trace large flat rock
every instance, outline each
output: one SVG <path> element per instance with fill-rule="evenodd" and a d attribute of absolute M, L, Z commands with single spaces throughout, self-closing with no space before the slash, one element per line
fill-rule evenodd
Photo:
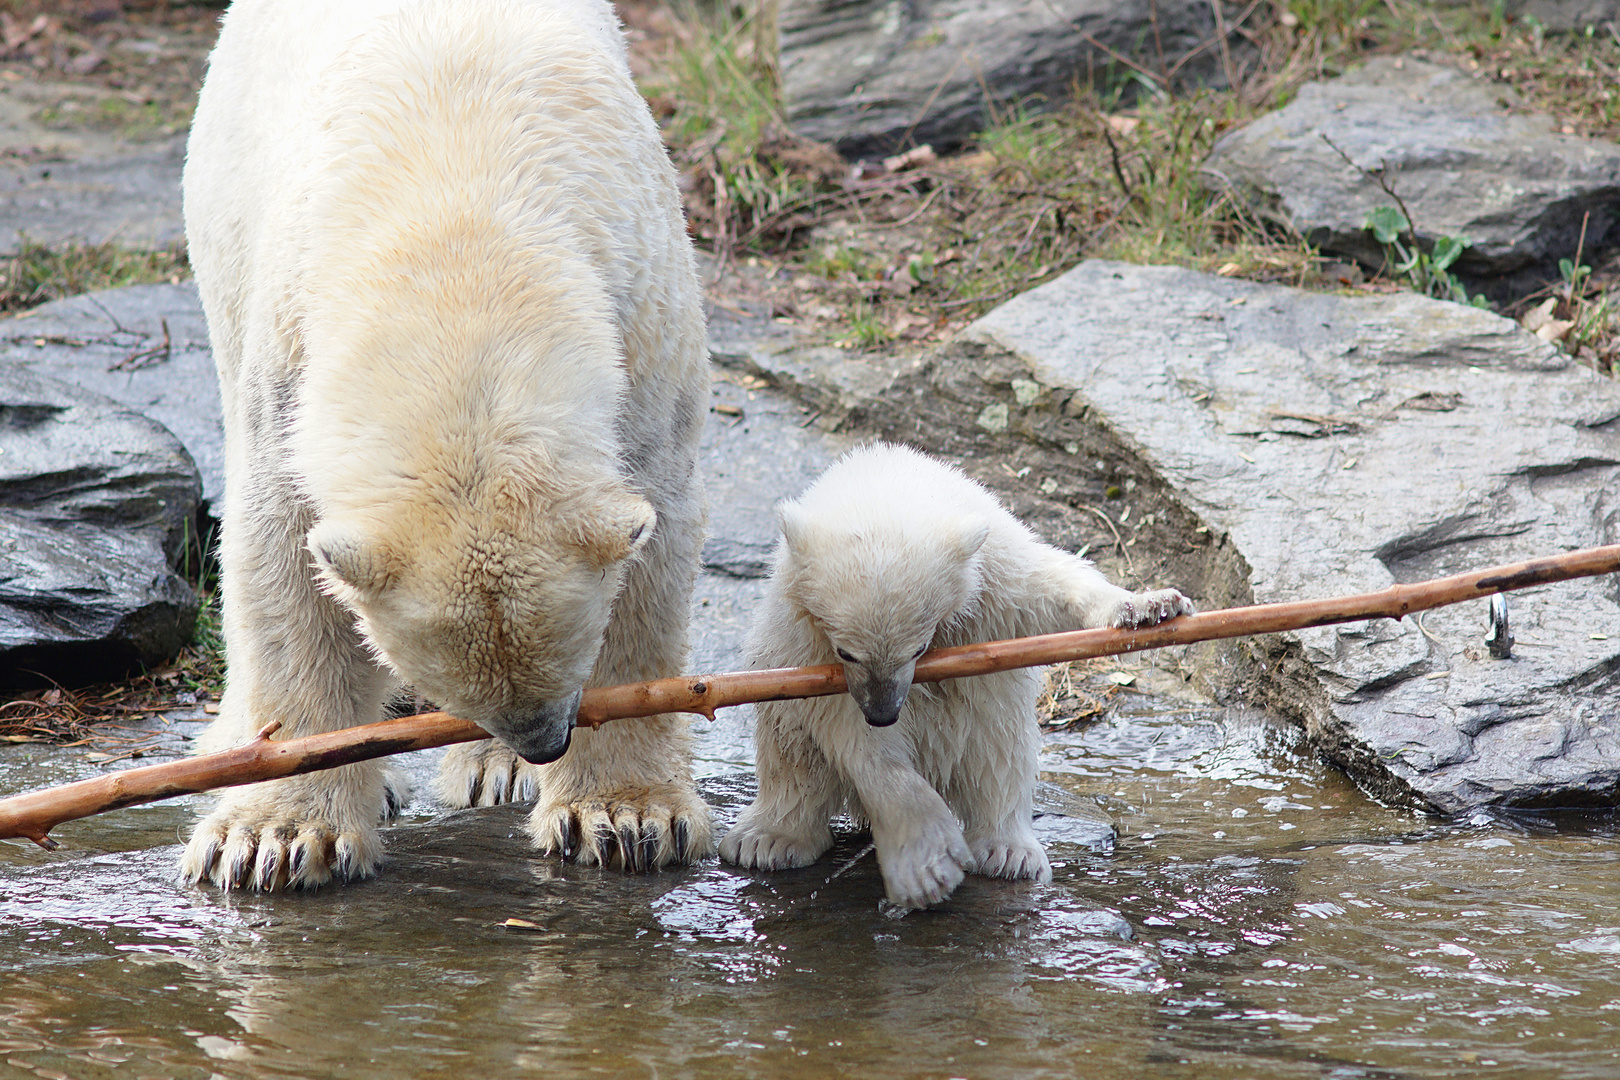
<path fill-rule="evenodd" d="M 787 119 L 798 133 L 833 145 L 850 158 L 880 156 L 912 144 L 931 144 L 940 151 L 957 147 L 990 125 L 998 111 L 1068 99 L 1075 82 L 1094 82 L 1103 92 L 1129 90 L 1137 76 L 1114 56 L 1123 56 L 1144 70 L 1169 73 L 1178 87 L 1202 81 L 1224 86 L 1214 7 L 1205 0 L 1049 0 L 1043 3 L 967 0 L 783 0 L 779 16 L 782 87 Z M 1243 5 L 1222 3 L 1232 51 L 1244 59 L 1250 46 L 1232 31 L 1243 12 Z"/>
<path fill-rule="evenodd" d="M 936 365 L 934 379 L 948 379 L 953 363 L 983 366 L 996 355 L 1026 371 L 1024 387 L 990 388 L 1003 410 L 975 423 L 1041 432 L 1087 427 L 1163 485 L 1172 509 L 1228 550 L 1235 572 L 1205 588 L 1208 601 L 1224 604 L 1320 598 L 1616 541 L 1615 481 L 1620 477 L 1620 389 L 1490 312 L 1409 295 L 1349 299 L 1224 279 L 1179 269 L 1090 261 L 987 315 Z M 1485 602 L 1436 610 L 1419 622 L 1377 620 L 1309 630 L 1228 648 L 1208 656 L 1203 675 L 1220 693 L 1248 692 L 1305 723 L 1319 748 L 1384 800 L 1452 812 L 1485 804 L 1558 805 L 1610 802 L 1620 790 L 1620 595 L 1612 577 L 1548 585 L 1511 594 L 1510 607 L 1520 646 L 1511 660 L 1492 660 L 1484 649 Z"/>
<path fill-rule="evenodd" d="M 195 591 L 174 570 L 195 518 L 200 488 L 195 466 L 179 442 L 158 423 L 103 396 L 0 363 L 0 686 L 18 686 L 46 677 L 69 687 L 120 676 L 138 665 L 154 667 L 168 661 L 190 638 L 199 606 Z"/>
<path fill-rule="evenodd" d="M 153 141 L 134 141 L 88 127 L 70 131 L 41 124 L 38 113 L 55 98 L 62 86 L 40 82 L 0 85 L 0 252 L 16 251 L 21 234 L 34 242 L 55 245 L 77 240 L 97 244 L 112 240 L 137 249 L 163 247 L 183 240 L 180 183 L 186 136 L 180 133 Z"/>
<path fill-rule="evenodd" d="M 1460 71 L 1407 58 L 1380 57 L 1340 79 L 1304 85 L 1295 101 L 1224 137 L 1213 149 L 1205 168 L 1250 194 L 1257 207 L 1324 249 L 1349 254 L 1374 267 L 1383 263 L 1383 250 L 1363 228 L 1370 211 L 1395 202 L 1363 171 L 1380 169 L 1408 208 L 1420 241 L 1427 246 L 1440 236 L 1465 237 L 1473 244 L 1456 263 L 1457 272 L 1478 279 L 1536 273 L 1556 275 L 1556 259 L 1574 255 L 1588 211 L 1584 249 L 1588 254 L 1613 246 L 1620 205 L 1620 145 L 1555 132 L 1550 116 L 1525 113 L 1511 88 L 1476 80 Z"/>
<path fill-rule="evenodd" d="M 223 497 L 223 427 L 218 387 L 206 326 L 194 282 L 129 287 L 78 296 L 44 305 L 0 322 L 0 367 L 20 367 L 105 395 L 158 421 L 180 438 L 201 471 L 204 500 L 217 509 Z"/>

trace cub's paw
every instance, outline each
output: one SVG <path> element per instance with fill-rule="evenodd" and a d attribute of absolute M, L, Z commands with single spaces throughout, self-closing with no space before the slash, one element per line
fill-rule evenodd
<path fill-rule="evenodd" d="M 746 812 L 720 842 L 719 855 L 722 861 L 747 869 L 770 870 L 796 868 L 812 865 L 831 845 L 833 836 L 824 823 L 819 830 L 798 834 L 789 832 L 763 820 L 751 820 L 751 813 Z"/>
<path fill-rule="evenodd" d="M 340 791 L 327 798 L 314 797 L 305 778 L 261 784 L 225 795 L 216 810 L 198 823 L 182 857 L 179 875 L 190 883 L 210 882 L 226 890 L 247 888 L 259 891 L 317 887 L 335 879 L 345 881 L 374 876 L 382 860 L 382 847 L 376 823 L 387 807 L 380 773 L 368 787 L 377 787 L 365 813 L 342 813 L 343 804 L 358 802 Z M 385 789 L 398 798 L 397 790 L 390 784 Z"/>
<path fill-rule="evenodd" d="M 970 844 L 975 862 L 974 871 L 980 875 L 1017 880 L 1052 881 L 1052 869 L 1044 848 L 1032 837 L 992 836 L 974 840 Z"/>
<path fill-rule="evenodd" d="M 942 901 L 950 895 L 974 865 L 974 859 L 955 821 L 933 823 L 923 832 L 887 853 L 882 842 L 878 844 L 879 861 L 887 897 L 891 903 L 908 908 L 923 908 Z"/>
<path fill-rule="evenodd" d="M 646 872 L 673 863 L 687 863 L 715 854 L 715 842 L 709 809 L 690 785 L 669 784 L 618 791 L 572 800 L 543 798 L 529 819 L 528 830 L 539 849 L 556 854 L 582 865 Z"/>
<path fill-rule="evenodd" d="M 492 739 L 479 742 L 456 744 L 445 754 L 435 785 L 435 794 L 444 805 L 451 808 L 461 808 L 533 801 L 539 794 L 538 768 L 524 761 L 503 744 Z"/>
<path fill-rule="evenodd" d="M 1108 626 L 1131 629 L 1153 626 L 1181 615 L 1196 614 L 1195 604 L 1178 591 L 1173 588 L 1132 594 L 1118 603 L 1108 622 Z"/>

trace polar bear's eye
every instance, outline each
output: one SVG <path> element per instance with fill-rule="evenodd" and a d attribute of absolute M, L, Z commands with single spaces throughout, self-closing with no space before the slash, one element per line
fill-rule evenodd
<path fill-rule="evenodd" d="M 839 659 L 844 662 L 853 664 L 858 663 L 857 659 L 851 654 L 843 648 L 836 648 L 835 651 Z"/>

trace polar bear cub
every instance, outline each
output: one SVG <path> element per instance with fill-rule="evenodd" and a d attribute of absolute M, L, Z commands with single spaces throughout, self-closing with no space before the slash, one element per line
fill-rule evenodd
<path fill-rule="evenodd" d="M 1141 627 L 1195 611 L 1191 601 L 1174 589 L 1135 594 L 1111 584 L 1086 560 L 1042 543 L 987 490 L 953 467 L 904 447 L 874 443 L 847 454 L 800 496 L 779 507 L 782 536 L 765 600 L 751 627 L 748 658 L 756 668 L 842 662 L 850 694 L 760 704 L 755 735 L 759 794 L 719 845 L 723 861 L 765 870 L 809 865 L 831 845 L 830 818 L 844 810 L 869 821 L 888 897 L 897 906 L 921 907 L 941 901 L 969 874 L 1050 881 L 1051 866 L 1031 827 L 1039 738 L 1034 709 L 1042 679 L 1030 668 L 912 687 L 913 667 L 926 650 L 947 646 L 1099 626 Z"/>
<path fill-rule="evenodd" d="M 631 81 L 618 20 L 606 0 L 239 0 L 228 9 L 199 99 L 183 180 L 187 236 L 220 376 L 226 433 L 226 489 L 221 555 L 228 684 L 206 750 L 239 743 L 273 720 L 286 738 L 373 721 L 401 681 L 502 741 L 449 752 L 442 787 L 463 805 L 536 792 L 530 830 L 539 847 L 581 860 L 639 870 L 712 852 L 712 824 L 691 780 L 688 720 L 671 715 L 594 732 L 573 730 L 581 688 L 678 674 L 686 663 L 690 597 L 707 510 L 695 462 L 709 382 L 701 295 L 674 174 L 647 106 Z M 231 790 L 196 828 L 181 865 L 186 878 L 273 890 L 372 875 L 380 861 L 379 818 L 400 801 L 385 769 L 373 762 Z"/>

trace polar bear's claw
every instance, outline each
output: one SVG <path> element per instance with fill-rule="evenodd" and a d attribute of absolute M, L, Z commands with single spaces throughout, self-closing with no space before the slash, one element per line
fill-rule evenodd
<path fill-rule="evenodd" d="M 1178 616 L 1196 614 L 1196 608 L 1192 601 L 1175 589 L 1164 589 L 1130 595 L 1127 599 L 1120 601 L 1108 621 L 1108 625 L 1117 628 L 1133 629 L 1153 626 Z"/>
<path fill-rule="evenodd" d="M 225 890 L 249 889 L 263 891 L 317 887 L 333 880 L 351 880 L 373 876 L 382 860 L 382 845 L 375 821 L 390 800 L 396 805 L 403 799 L 400 784 L 383 784 L 381 773 L 373 773 L 375 786 L 347 793 L 360 796 L 349 803 L 354 815 L 329 813 L 333 802 L 342 802 L 344 792 L 321 789 L 316 781 L 300 778 L 259 785 L 225 796 L 216 810 L 198 823 L 181 859 L 180 876 L 190 883 L 211 883 Z M 373 807 L 369 815 L 359 811 L 361 804 Z M 279 794 L 274 787 L 288 786 Z"/>
<path fill-rule="evenodd" d="M 962 881 L 970 862 L 960 857 L 967 852 L 936 851 L 927 853 L 904 853 L 892 868 L 882 866 L 887 898 L 899 907 L 922 908 L 944 901 Z"/>
<path fill-rule="evenodd" d="M 1051 865 L 1043 848 L 1034 838 L 1004 837 L 992 837 L 972 842 L 975 872 L 986 876 L 1017 880 L 1031 880 L 1048 883 L 1052 877 Z"/>
<path fill-rule="evenodd" d="M 720 854 L 722 861 L 747 869 L 774 870 L 810 866 L 832 845 L 831 831 L 824 826 L 808 835 L 798 835 L 751 821 L 746 816 L 721 839 Z"/>
<path fill-rule="evenodd" d="M 439 800 L 452 809 L 532 801 L 538 797 L 537 773 L 535 769 L 502 744 L 492 741 L 456 745 L 445 755 L 435 786 Z"/>
<path fill-rule="evenodd" d="M 559 855 L 579 865 L 645 872 L 673 863 L 685 863 L 714 854 L 714 841 L 707 808 L 691 789 L 672 785 L 667 789 L 644 790 L 634 797 L 538 807 L 529 820 L 529 832 L 539 850 Z"/>

